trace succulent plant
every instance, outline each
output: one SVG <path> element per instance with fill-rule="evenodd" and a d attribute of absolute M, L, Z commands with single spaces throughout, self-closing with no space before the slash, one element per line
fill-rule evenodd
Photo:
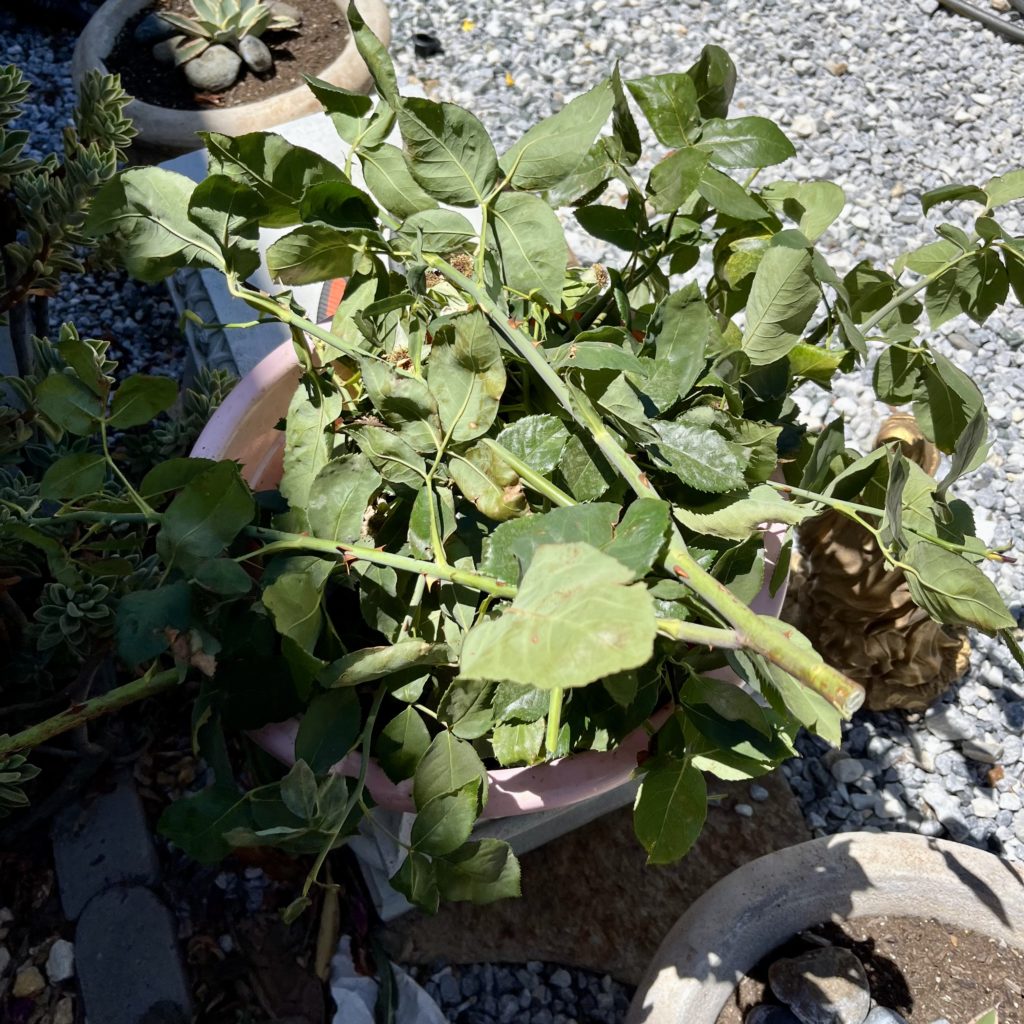
<path fill-rule="evenodd" d="M 102 583 L 84 583 L 76 587 L 57 582 L 46 584 L 36 612 L 32 630 L 39 651 L 51 650 L 62 645 L 78 660 L 84 660 L 93 644 L 111 636 L 114 624 L 113 602 L 110 587 Z"/>
<path fill-rule="evenodd" d="M 190 0 L 195 16 L 184 15 L 171 12 L 162 12 L 159 16 L 162 21 L 175 29 L 178 34 L 171 39 L 169 53 L 175 64 L 182 65 L 199 57 L 210 47 L 217 44 L 225 45 L 238 52 L 249 63 L 243 44 L 246 39 L 259 39 L 266 31 L 279 31 L 297 28 L 300 22 L 294 17 L 276 10 L 263 0 Z"/>
<path fill-rule="evenodd" d="M 6 757 L 0 757 L 0 819 L 6 817 L 12 810 L 23 808 L 29 804 L 28 798 L 21 787 L 39 774 L 39 769 L 28 763 L 23 755 L 16 754 Z"/>

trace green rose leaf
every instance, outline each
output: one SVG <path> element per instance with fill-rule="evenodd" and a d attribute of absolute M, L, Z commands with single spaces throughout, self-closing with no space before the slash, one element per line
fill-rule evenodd
<path fill-rule="evenodd" d="M 729 217 L 745 221 L 759 221 L 770 216 L 764 206 L 748 193 L 746 189 L 732 178 L 713 167 L 709 166 L 703 170 L 698 186 L 699 193 L 716 211 Z"/>
<path fill-rule="evenodd" d="M 452 853 L 468 841 L 478 813 L 480 780 L 474 780 L 453 793 L 439 795 L 429 800 L 419 809 L 413 824 L 410 838 L 413 849 L 421 853 L 438 856 Z"/>
<path fill-rule="evenodd" d="M 490 217 L 507 284 L 512 288 L 527 295 L 536 295 L 557 309 L 561 303 L 562 290 L 568 258 L 568 248 L 563 230 L 557 216 L 544 201 L 535 196 L 522 193 L 501 193 L 490 207 Z"/>
<path fill-rule="evenodd" d="M 651 172 L 648 183 L 651 204 L 658 213 L 670 213 L 679 209 L 699 189 L 708 169 L 708 155 L 694 148 L 683 148 L 675 151 L 656 164 Z M 741 186 L 735 186 L 742 192 Z"/>
<path fill-rule="evenodd" d="M 712 337 L 713 318 L 696 285 L 671 294 L 658 306 L 652 319 L 650 329 L 655 345 L 655 359 L 659 369 L 675 380 L 678 397 L 686 397 L 705 366 L 707 346 Z"/>
<path fill-rule="evenodd" d="M 440 897 L 437 881 L 437 872 L 435 864 L 429 857 L 416 851 L 410 851 L 397 872 L 390 880 L 391 885 L 413 904 L 429 914 L 437 913 Z"/>
<path fill-rule="evenodd" d="M 158 831 L 188 855 L 203 864 L 213 864 L 227 857 L 231 851 L 231 845 L 224 836 L 234 829 L 252 825 L 249 804 L 242 799 L 238 791 L 230 786 L 214 785 L 196 794 L 177 800 L 165 809 L 159 820 Z"/>
<path fill-rule="evenodd" d="M 926 213 L 936 205 L 967 199 L 989 205 L 986 192 L 976 186 L 970 185 L 950 184 L 924 192 L 921 196 L 922 211 Z"/>
<path fill-rule="evenodd" d="M 388 429 L 372 425 L 349 428 L 348 432 L 383 478 L 391 485 L 415 491 L 423 486 L 426 474 L 426 466 L 422 457 L 398 434 Z"/>
<path fill-rule="evenodd" d="M 405 155 L 395 146 L 384 143 L 371 149 L 359 149 L 359 157 L 366 185 L 380 204 L 391 213 L 402 218 L 408 217 L 418 212 L 437 208 L 437 202 L 421 188 L 414 178 Z"/>
<path fill-rule="evenodd" d="M 811 256 L 807 249 L 775 244 L 766 251 L 755 274 L 746 311 L 746 325 L 741 346 L 753 365 L 767 365 L 786 355 L 798 342 L 820 300 L 820 289 L 813 272 Z"/>
<path fill-rule="evenodd" d="M 191 607 L 189 586 L 184 580 L 149 590 L 136 591 L 125 594 L 118 603 L 116 614 L 116 634 L 118 655 L 128 666 L 136 666 L 159 656 L 169 647 L 168 629 L 184 631 L 191 626 Z"/>
<path fill-rule="evenodd" d="M 314 771 L 305 760 L 299 759 L 280 782 L 279 789 L 282 802 L 287 810 L 293 815 L 303 821 L 311 819 L 316 812 L 317 800 L 317 786 Z"/>
<path fill-rule="evenodd" d="M 698 490 L 710 493 L 722 493 L 742 488 L 744 481 L 743 472 L 746 460 L 740 455 L 740 450 L 712 428 L 694 423 L 657 421 L 651 421 L 658 439 L 650 445 L 658 459 L 676 474 L 683 483 Z"/>
<path fill-rule="evenodd" d="M 195 570 L 194 579 L 203 588 L 217 594 L 225 596 L 235 596 L 248 593 L 252 589 L 253 580 L 240 564 L 230 559 L 215 559 L 203 563 Z"/>
<path fill-rule="evenodd" d="M 969 376 L 946 357 L 934 350 L 923 366 L 913 396 L 914 413 L 923 432 L 942 452 L 953 453 L 958 440 L 974 417 L 985 408 L 983 396 Z"/>
<path fill-rule="evenodd" d="M 373 106 L 372 98 L 362 93 L 356 93 L 309 75 L 303 75 L 306 83 L 330 118 L 342 140 L 352 145 L 364 130 L 367 123 L 366 119 Z"/>
<path fill-rule="evenodd" d="M 466 452 L 464 456 L 453 456 L 448 463 L 449 473 L 462 494 L 489 518 L 501 522 L 524 514 L 528 507 L 519 477 L 498 455 L 485 445 L 478 444 Z"/>
<path fill-rule="evenodd" d="M 224 265 L 243 279 L 254 273 L 260 265 L 258 242 L 258 222 L 265 209 L 260 196 L 247 184 L 222 174 L 211 174 L 195 187 L 188 202 L 188 216 L 193 223 L 213 239 L 221 254 Z"/>
<path fill-rule="evenodd" d="M 392 645 L 362 648 L 346 655 L 331 664 L 321 675 L 321 682 L 327 687 L 350 687 L 382 678 L 417 667 L 447 665 L 452 662 L 452 652 L 446 644 L 429 642 L 417 639 L 406 639 Z"/>
<path fill-rule="evenodd" d="M 255 504 L 248 488 L 241 478 L 237 464 L 229 462 L 219 462 L 191 480 L 173 500 L 163 515 L 157 539 L 157 550 L 167 565 L 189 570 L 210 559 L 217 557 L 251 521 Z"/>
<path fill-rule="evenodd" d="M 772 207 L 780 210 L 798 225 L 800 231 L 810 241 L 815 242 L 841 213 L 845 205 L 845 193 L 841 187 L 829 181 L 781 181 L 770 184 L 761 190 L 761 197 Z"/>
<path fill-rule="evenodd" d="M 914 601 L 940 623 L 969 625 L 990 634 L 1002 629 L 1013 629 L 1017 625 L 994 585 L 982 571 L 965 558 L 927 542 L 915 541 L 906 551 L 903 560 L 913 570 L 905 575 Z"/>
<path fill-rule="evenodd" d="M 158 414 L 167 410 L 174 404 L 178 394 L 178 388 L 174 381 L 165 377 L 142 375 L 135 375 L 127 379 L 114 393 L 108 424 L 113 427 L 122 429 L 146 424 Z"/>
<path fill-rule="evenodd" d="M 669 73 L 627 80 L 626 85 L 639 106 L 659 141 L 670 147 L 683 147 L 689 145 L 689 132 L 696 124 L 699 118 L 696 87 L 692 78 L 685 74 Z"/>
<path fill-rule="evenodd" d="M 443 429 L 456 442 L 472 440 L 487 432 L 494 422 L 506 382 L 506 374 L 498 340 L 483 312 L 475 311 L 454 317 L 435 333 L 428 362 L 428 386 L 436 401 Z"/>
<path fill-rule="evenodd" d="M 1024 198 L 1024 170 L 1016 170 L 1000 176 L 992 178 L 986 185 L 984 191 L 987 198 L 984 202 L 991 208 L 996 208 Z"/>
<path fill-rule="evenodd" d="M 799 505 L 783 499 L 771 486 L 757 486 L 747 495 L 709 512 L 696 512 L 678 506 L 672 511 L 679 522 L 696 533 L 737 541 L 744 541 L 767 524 L 780 523 L 795 525 L 816 514 L 818 510 L 811 504 Z"/>
<path fill-rule="evenodd" d="M 341 229 L 374 230 L 377 226 L 377 207 L 367 193 L 347 181 L 329 180 L 309 186 L 303 194 L 300 205 L 300 216 L 303 222 L 317 221 Z"/>
<path fill-rule="evenodd" d="M 517 458 L 542 475 L 550 473 L 558 466 L 562 452 L 569 437 L 568 431 L 557 417 L 546 414 L 523 416 L 502 429 L 497 438 L 497 442 Z"/>
<path fill-rule="evenodd" d="M 791 142 L 775 124 L 766 118 L 751 116 L 729 120 L 713 119 L 706 121 L 702 126 L 697 148 L 707 151 L 712 164 L 725 168 L 747 168 L 768 166 L 780 163 L 795 155 L 796 151 Z"/>
<path fill-rule="evenodd" d="M 494 728 L 491 738 L 491 744 L 496 758 L 502 766 L 529 765 L 536 763 L 539 759 L 545 733 L 545 724 L 543 720 L 537 720 L 533 722 L 508 725 L 500 725 Z"/>
<path fill-rule="evenodd" d="M 466 217 L 454 210 L 438 209 L 416 211 L 406 218 L 395 239 L 408 246 L 418 245 L 423 252 L 444 254 L 465 249 L 470 241 L 477 237 L 478 232 Z"/>
<path fill-rule="evenodd" d="M 470 742 L 457 738 L 445 729 L 435 737 L 417 765 L 413 781 L 413 798 L 418 811 L 423 809 L 429 802 L 437 797 L 452 794 L 472 784 L 478 787 L 478 808 L 487 802 L 487 778 L 484 766 Z"/>
<path fill-rule="evenodd" d="M 322 181 L 347 181 L 343 171 L 313 151 L 291 144 L 279 135 L 269 132 L 255 132 L 233 137 L 214 132 L 200 133 L 208 149 L 210 175 L 224 175 L 248 185 L 262 201 L 263 209 L 259 222 L 266 227 L 287 227 L 301 222 L 300 210 L 302 199 L 307 189 Z"/>
<path fill-rule="evenodd" d="M 629 211 L 616 207 L 601 205 L 589 205 L 578 208 L 575 212 L 576 219 L 589 234 L 601 240 L 606 241 L 628 252 L 632 252 L 642 246 L 636 221 Z"/>
<path fill-rule="evenodd" d="M 390 104 L 397 107 L 401 103 L 394 66 L 389 55 L 386 47 L 369 28 L 355 3 L 349 3 L 346 13 L 349 25 L 359 53 L 369 70 L 379 94 Z"/>
<path fill-rule="evenodd" d="M 314 773 L 323 774 L 352 750 L 358 741 L 362 730 L 363 718 L 358 696 L 353 689 L 339 689 L 317 694 L 310 703 L 301 720 L 295 742 L 295 755 L 307 763 Z"/>
<path fill-rule="evenodd" d="M 371 501 L 382 485 L 382 479 L 367 457 L 358 452 L 331 461 L 318 473 L 311 486 L 307 511 L 309 523 L 315 537 L 345 543 L 356 543 L 363 533 L 365 516 Z"/>
<path fill-rule="evenodd" d="M 737 75 L 735 66 L 725 50 L 715 45 L 706 45 L 702 50 L 700 58 L 686 73 L 694 82 L 698 108 L 702 118 L 725 118 L 735 89 Z"/>
<path fill-rule="evenodd" d="M 42 498 L 57 500 L 71 500 L 94 494 L 102 488 L 106 475 L 106 460 L 102 453 L 88 452 L 66 455 L 59 459 L 48 467 L 41 480 L 39 493 Z"/>
<path fill-rule="evenodd" d="M 501 171 L 509 177 L 512 188 L 535 191 L 553 188 L 575 171 L 584 161 L 592 144 L 611 113 L 614 99 L 610 80 L 604 80 L 586 93 L 572 100 L 562 109 L 533 127 L 500 159 Z"/>
<path fill-rule="evenodd" d="M 404 440 L 417 452 L 433 452 L 442 435 L 436 402 L 424 380 L 402 376 L 386 363 L 366 358 L 359 361 L 363 383 L 377 411 L 390 426 L 396 429 Z"/>
<path fill-rule="evenodd" d="M 446 858 L 435 861 L 438 885 L 444 898 L 454 901 L 470 901 L 477 904 L 487 904 L 501 899 L 518 897 L 521 893 L 519 863 L 508 844 L 498 839 L 485 839 L 480 841 L 467 843 Z"/>
<path fill-rule="evenodd" d="M 493 187 L 497 178 L 497 158 L 493 145 L 480 121 L 468 111 L 451 103 L 436 103 L 428 99 L 406 98 L 398 109 L 398 119 L 412 175 L 426 193 L 439 201 L 458 206 L 479 206 Z"/>
<path fill-rule="evenodd" d="M 431 742 L 429 733 L 420 713 L 413 706 L 408 706 L 385 725 L 376 739 L 374 750 L 378 762 L 391 780 L 397 782 L 413 777 L 416 768 Z"/>
<path fill-rule="evenodd" d="M 37 386 L 35 397 L 39 410 L 59 427 L 75 435 L 87 436 L 93 433 L 103 412 L 103 400 L 77 378 L 66 374 L 51 373 Z"/>
<path fill-rule="evenodd" d="M 468 634 L 463 645 L 461 672 L 464 677 L 516 682 L 543 688 L 584 686 L 612 673 L 644 665 L 651 658 L 656 626 L 653 602 L 645 587 L 629 585 L 634 574 L 617 560 L 586 543 L 544 545 L 538 548 L 514 600 L 497 620 L 479 622 Z"/>
<path fill-rule="evenodd" d="M 311 652 L 319 636 L 322 624 L 321 601 L 326 579 L 333 567 L 332 563 L 310 556 L 297 556 L 273 561 L 265 573 L 262 602 L 271 614 L 278 632 L 294 641 L 304 651 Z"/>
<path fill-rule="evenodd" d="M 351 276 L 357 264 L 365 253 L 372 238 L 364 232 L 342 230 L 322 224 L 310 224 L 298 228 L 274 242 L 267 250 L 266 259 L 271 276 L 285 284 L 296 285 L 321 282 Z"/>
<path fill-rule="evenodd" d="M 179 268 L 192 265 L 224 268 L 218 243 L 188 217 L 189 201 L 195 185 L 189 178 L 157 167 L 138 167 L 126 169 L 102 187 L 92 200 L 85 225 L 85 231 L 94 236 L 106 236 L 116 232 L 120 260 L 131 275 L 148 283 L 160 281 Z"/>
<path fill-rule="evenodd" d="M 342 400 L 339 394 L 324 395 L 316 406 L 310 401 L 305 386 L 300 383 L 290 400 L 286 420 L 283 472 L 279 490 L 293 508 L 303 509 L 307 507 L 312 484 L 317 475 L 327 464 L 333 451 L 334 437 L 327 432 L 342 411 Z"/>
<path fill-rule="evenodd" d="M 655 764 L 644 772 L 634 808 L 634 822 L 636 833 L 648 854 L 648 864 L 664 864 L 676 861 L 689 851 L 695 842 L 703 826 L 707 811 L 707 790 L 703 774 L 688 761 L 674 757 L 660 757 Z"/>

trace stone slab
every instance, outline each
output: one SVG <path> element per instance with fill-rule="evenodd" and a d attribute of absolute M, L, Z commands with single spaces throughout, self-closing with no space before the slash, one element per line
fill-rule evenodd
<path fill-rule="evenodd" d="M 91 899 L 113 886 L 126 883 L 156 885 L 159 873 L 159 866 L 142 805 L 134 786 L 129 778 L 123 777 L 112 791 L 86 802 L 73 804 L 58 815 L 52 829 L 53 846 L 64 913 L 72 921 L 77 919 Z"/>
<path fill-rule="evenodd" d="M 185 1024 L 191 1019 L 189 989 L 178 953 L 175 924 L 169 910 L 151 891 L 141 886 L 117 886 L 94 898 L 83 911 L 76 930 L 76 942 L 78 978 L 89 1019 L 100 1024 Z"/>
<path fill-rule="evenodd" d="M 523 898 L 480 907 L 467 904 L 447 904 L 432 918 L 416 912 L 397 919 L 383 929 L 382 937 L 389 954 L 400 962 L 428 964 L 439 958 L 452 963 L 550 961 L 613 975 L 623 983 L 637 984 L 660 943 L 680 915 L 717 880 L 748 861 L 811 838 L 799 807 L 780 772 L 756 781 L 769 790 L 769 800 L 758 802 L 749 800 L 749 784 L 709 780 L 709 791 L 722 797 L 711 806 L 705 828 L 693 850 L 676 865 L 650 866 L 633 832 L 631 808 L 621 808 L 521 857 Z M 733 809 L 738 802 L 752 805 L 753 817 L 742 817 Z"/>

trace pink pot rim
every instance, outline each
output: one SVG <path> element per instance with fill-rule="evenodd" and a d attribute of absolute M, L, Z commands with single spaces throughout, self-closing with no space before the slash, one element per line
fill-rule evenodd
<path fill-rule="evenodd" d="M 663 707 L 642 726 L 628 734 L 616 748 L 606 751 L 586 751 L 532 766 L 488 770 L 489 799 L 480 818 L 492 819 L 565 808 L 614 789 L 628 782 L 637 767 L 639 755 L 648 749 L 652 735 L 664 724 L 672 710 Z M 266 356 L 239 382 L 208 422 L 190 454 L 194 458 L 222 459 L 231 439 L 242 424 L 248 410 L 288 373 L 297 373 L 299 365 L 291 342 L 285 342 Z M 371 757 L 366 768 L 366 787 L 378 807 L 411 814 L 415 809 L 411 793 L 412 779 L 396 785 Z M 260 748 L 290 768 L 295 762 L 295 741 L 300 719 L 294 718 L 249 731 L 248 735 Z M 761 613 L 779 614 L 788 584 L 788 578 L 772 596 L 767 583 L 751 605 Z M 778 523 L 766 531 L 766 581 L 770 579 L 787 528 Z M 348 754 L 329 771 L 352 778 L 359 776 L 363 759 L 357 754 Z M 726 669 L 712 675 L 736 681 L 735 675 Z"/>

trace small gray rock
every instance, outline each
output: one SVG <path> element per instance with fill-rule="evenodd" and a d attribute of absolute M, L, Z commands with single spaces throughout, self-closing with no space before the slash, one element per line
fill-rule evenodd
<path fill-rule="evenodd" d="M 186 40 L 184 36 L 177 35 L 163 40 L 152 46 L 152 54 L 155 60 L 160 64 L 169 65 L 175 63 L 175 51 L 178 46 Z"/>
<path fill-rule="evenodd" d="M 769 1005 L 760 1005 L 752 1008 L 744 1019 L 744 1024 L 800 1024 L 799 1018 L 793 1015 L 788 1008 Z"/>
<path fill-rule="evenodd" d="M 148 45 L 156 43 L 176 35 L 179 31 L 175 26 L 168 22 L 158 13 L 151 13 L 141 20 L 134 30 L 133 37 L 136 42 L 142 45 Z"/>
<path fill-rule="evenodd" d="M 301 27 L 302 23 L 302 13 L 294 6 L 281 0 L 275 0 L 270 5 L 273 14 L 292 19 L 296 22 L 297 27 Z"/>
<path fill-rule="evenodd" d="M 255 73 L 265 73 L 273 68 L 273 57 L 267 46 L 259 37 L 248 35 L 243 37 L 239 44 L 239 54 L 247 66 Z"/>
<path fill-rule="evenodd" d="M 865 1024 L 907 1024 L 905 1018 L 891 1009 L 876 1006 L 869 1014 L 864 1023 Z"/>
<path fill-rule="evenodd" d="M 550 976 L 550 982 L 555 988 L 566 989 L 570 987 L 572 983 L 572 978 L 568 971 L 563 968 L 559 968 Z"/>
<path fill-rule="evenodd" d="M 965 741 L 962 746 L 964 756 L 978 762 L 993 765 L 999 763 L 1003 753 L 1003 744 L 989 739 L 971 739 Z"/>
<path fill-rule="evenodd" d="M 56 984 L 71 979 L 75 974 L 74 957 L 74 947 L 72 943 L 64 939 L 57 939 L 50 948 L 45 967 L 47 976 L 52 984 Z"/>
<path fill-rule="evenodd" d="M 743 817 L 750 818 L 753 814 L 753 809 L 751 805 L 744 803 L 739 803 L 734 806 L 735 813 Z"/>
<path fill-rule="evenodd" d="M 863 1024 L 870 1008 L 871 998 L 865 971 L 860 961 L 852 952 L 839 947 L 829 946 L 802 954 L 798 957 L 779 959 L 769 968 L 769 984 L 775 996 L 788 1006 L 803 1024 Z"/>
<path fill-rule="evenodd" d="M 236 82 L 242 63 L 241 59 L 232 49 L 219 43 L 211 46 L 198 57 L 184 64 L 185 76 L 194 88 L 209 92 L 224 91 Z"/>
<path fill-rule="evenodd" d="M 940 739 L 951 740 L 963 740 L 972 738 L 975 734 L 975 728 L 963 712 L 954 706 L 948 705 L 925 714 L 924 723 L 927 729 L 934 735 Z"/>
<path fill-rule="evenodd" d="M 851 784 L 859 780 L 864 774 L 864 767 L 859 760 L 851 758 L 842 758 L 834 763 L 831 767 L 831 773 L 837 782 Z"/>
<path fill-rule="evenodd" d="M 764 787 L 756 783 L 749 786 L 749 794 L 752 799 L 758 802 L 763 802 L 769 799 L 769 791 Z"/>

